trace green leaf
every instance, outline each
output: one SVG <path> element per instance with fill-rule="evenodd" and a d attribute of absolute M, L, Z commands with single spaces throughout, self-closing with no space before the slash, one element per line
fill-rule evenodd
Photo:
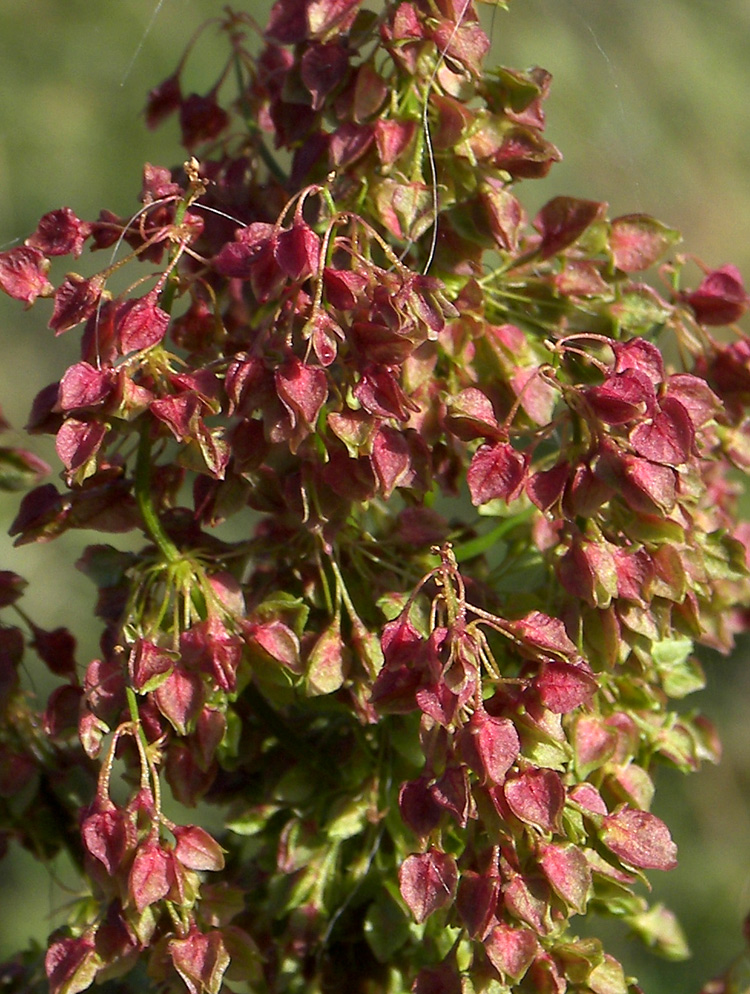
<path fill-rule="evenodd" d="M 326 834 L 330 840 L 342 840 L 350 838 L 360 833 L 367 823 L 367 811 L 369 807 L 369 801 L 364 798 L 339 801 L 334 807 L 331 819 L 326 827 Z"/>
<path fill-rule="evenodd" d="M 406 942 L 410 936 L 409 921 L 401 908 L 385 891 L 381 891 L 368 909 L 363 925 L 364 936 L 378 962 L 387 963 Z"/>
<path fill-rule="evenodd" d="M 309 655 L 305 680 L 306 693 L 310 696 L 327 695 L 335 692 L 342 687 L 350 665 L 350 654 L 342 639 L 339 619 L 337 615 L 318 637 Z"/>
<path fill-rule="evenodd" d="M 512 561 L 512 567 L 507 567 L 505 562 L 501 563 L 499 569 L 503 572 L 498 578 L 492 578 L 496 592 L 512 594 L 528 593 L 537 590 L 545 584 L 548 576 L 548 568 L 541 555 L 537 549 L 528 549 Z"/>
<path fill-rule="evenodd" d="M 691 656 L 693 645 L 692 639 L 684 636 L 677 636 L 652 643 L 651 651 L 652 657 L 661 678 L 663 688 L 670 697 L 682 698 L 695 691 L 702 689 L 705 685 L 705 679 L 701 665 L 695 657 Z"/>
<path fill-rule="evenodd" d="M 684 528 L 676 522 L 651 516 L 633 514 L 627 517 L 626 526 L 627 534 L 632 540 L 646 545 L 668 543 L 678 548 L 684 547 L 686 538 Z"/>
<path fill-rule="evenodd" d="M 242 731 L 243 729 L 242 722 L 238 715 L 232 708 L 228 708 L 225 714 L 226 723 L 223 738 L 219 745 L 217 758 L 222 760 L 223 765 L 227 765 L 227 761 L 234 759 L 238 756 Z"/>
<path fill-rule="evenodd" d="M 302 598 L 291 595 L 281 591 L 277 591 L 271 596 L 263 601 L 253 612 L 253 619 L 262 621 L 279 619 L 290 626 L 299 638 L 303 634 L 309 613 L 309 607 Z"/>
<path fill-rule="evenodd" d="M 400 756 L 406 759 L 408 763 L 420 770 L 424 762 L 424 756 L 420 742 L 419 719 L 412 715 L 405 716 L 396 716 L 392 721 L 389 737 L 390 744 Z"/>
<path fill-rule="evenodd" d="M 745 951 L 734 961 L 728 972 L 727 977 L 726 994 L 749 994 L 750 990 L 750 951 Z"/>
<path fill-rule="evenodd" d="M 37 483 L 45 476 L 49 474 L 50 470 L 46 463 L 36 457 L 31 453 L 13 447 L 0 447 L 0 491 L 13 492 L 27 489 Z"/>
<path fill-rule="evenodd" d="M 528 72 L 501 67 L 496 70 L 487 74 L 484 82 L 488 91 L 499 104 L 507 106 L 515 112 L 520 112 L 530 105 L 540 94 L 540 89 L 538 84 Z M 507 10 L 507 5 L 494 0 L 495 5 Z M 486 2 L 493 2 L 493 0 L 486 0 Z"/>
<path fill-rule="evenodd" d="M 238 835 L 245 836 L 251 836 L 263 831 L 272 816 L 282 809 L 280 805 L 270 804 L 264 804 L 251 807 L 236 817 L 229 819 L 225 825 L 228 829 Z"/>
<path fill-rule="evenodd" d="M 555 957 L 563 962 L 566 979 L 577 984 L 585 984 L 592 970 L 604 961 L 604 955 L 601 942 L 595 938 L 577 938 L 564 943 L 559 943 L 554 946 Z"/>
<path fill-rule="evenodd" d="M 81 557 L 76 561 L 76 568 L 86 576 L 99 588 L 106 588 L 116 586 L 123 578 L 128 568 L 135 563 L 137 558 L 134 554 L 124 552 L 106 544 L 88 546 Z"/>
<path fill-rule="evenodd" d="M 291 767 L 279 780 L 274 791 L 274 799 L 285 803 L 294 805 L 309 799 L 317 789 L 317 785 L 311 780 L 309 767 L 299 764 Z"/>
<path fill-rule="evenodd" d="M 611 956 L 605 954 L 604 961 L 592 970 L 587 982 L 589 987 L 597 994 L 628 994 L 628 987 L 621 964 Z"/>
<path fill-rule="evenodd" d="M 745 547 L 738 541 L 722 531 L 717 531 L 705 536 L 701 544 L 705 567 L 710 579 L 715 580 L 739 580 L 747 576 L 747 568 L 745 564 Z"/>
<path fill-rule="evenodd" d="M 226 979 L 242 985 L 247 989 L 252 989 L 254 985 L 262 983 L 262 963 L 264 958 L 253 939 L 239 927 L 231 925 L 222 927 L 222 933 L 226 950 L 230 957 L 230 962 L 225 975 Z"/>
<path fill-rule="evenodd" d="M 517 728 L 521 742 L 523 757 L 536 766 L 564 772 L 572 756 L 572 750 L 567 742 L 558 742 L 544 734 L 538 726 L 530 725 L 523 725 L 519 723 Z"/>
<path fill-rule="evenodd" d="M 623 294 L 618 301 L 610 306 L 609 312 L 621 336 L 639 334 L 645 336 L 662 328 L 669 320 L 670 312 L 654 290 L 642 285 L 638 289 Z"/>
<path fill-rule="evenodd" d="M 657 904 L 641 914 L 631 916 L 626 919 L 633 932 L 650 948 L 668 960 L 679 961 L 689 958 L 691 954 L 685 935 L 674 913 L 661 904 Z"/>
<path fill-rule="evenodd" d="M 507 544 L 500 541 L 503 536 L 532 517 L 535 511 L 535 507 L 529 507 L 518 513 L 507 517 L 501 516 L 499 523 L 486 533 L 475 537 L 455 546 L 453 550 L 457 562 L 462 563 L 492 550 L 494 558 L 499 561 L 504 560 L 507 549 Z M 483 508 L 478 512 L 483 515 Z"/>

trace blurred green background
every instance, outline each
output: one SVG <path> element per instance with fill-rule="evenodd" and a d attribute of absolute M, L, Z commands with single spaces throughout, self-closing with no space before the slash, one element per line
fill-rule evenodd
<path fill-rule="evenodd" d="M 545 181 L 525 184 L 520 195 L 530 212 L 559 192 L 609 201 L 613 213 L 645 211 L 682 230 L 687 248 L 713 267 L 732 260 L 750 276 L 750 125 L 747 109 L 750 86 L 750 2 L 746 0 L 512 0 L 510 14 L 483 8 L 496 61 L 522 69 L 538 63 L 554 74 L 548 109 L 548 135 L 566 156 Z M 123 215 L 135 209 L 143 161 L 168 165 L 182 160 L 174 121 L 156 133 L 147 132 L 140 113 L 147 90 L 170 74 L 196 26 L 222 10 L 218 0 L 4 0 L 0 9 L 0 249 L 11 248 L 33 230 L 41 213 L 66 204 L 83 218 L 94 219 L 103 206 Z M 750 682 L 747 644 L 729 660 L 712 659 L 707 662 L 709 685 L 699 705 L 719 725 L 726 750 L 722 764 L 689 778 L 663 770 L 659 778 L 656 811 L 669 822 L 680 849 L 680 867 L 670 874 L 654 875 L 654 895 L 679 913 L 695 957 L 685 964 L 665 964 L 623 939 L 617 928 L 607 928 L 615 951 L 649 994 L 692 992 L 742 950 L 741 923 L 750 906 Z M 69 624 L 79 637 L 81 664 L 96 652 L 97 632 L 86 625 L 95 592 L 71 565 L 87 536 L 16 550 L 0 533 L 0 568 L 12 568 L 30 580 L 29 610 L 43 627 Z M 12 424 L 23 425 L 32 395 L 77 358 L 75 334 L 55 340 L 45 326 L 50 307 L 43 302 L 28 313 L 4 297 L 0 301 L 0 404 Z M 43 942 L 74 883 L 63 866 L 43 871 L 24 853 L 15 852 L 0 867 L 0 959 L 34 937 Z M 189 62 L 188 83 L 205 92 L 219 71 L 223 49 L 209 30 Z M 16 499 L 4 495 L 0 501 L 1 532 L 15 515 Z M 46 440 L 34 439 L 30 447 L 54 463 L 54 452 Z M 268 3 L 245 0 L 245 7 L 262 20 Z M 43 676 L 28 674 L 43 692 Z"/>

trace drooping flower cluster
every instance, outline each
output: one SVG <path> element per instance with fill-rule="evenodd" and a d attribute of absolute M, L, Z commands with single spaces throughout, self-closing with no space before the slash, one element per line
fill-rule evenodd
<path fill-rule="evenodd" d="M 181 171 L 146 165 L 139 211 L 127 220 L 107 211 L 87 223 L 66 207 L 47 214 L 24 245 L 0 254 L 0 287 L 28 305 L 51 296 L 54 334 L 82 327 L 80 360 L 35 398 L 28 429 L 55 435 L 65 489 L 46 482 L 27 493 L 11 529 L 17 542 L 46 541 L 71 528 L 145 533 L 140 554 L 94 543 L 78 564 L 99 588 L 101 655 L 78 676 L 68 635 L 30 630 L 37 652 L 62 679 L 40 720 L 52 754 L 31 757 L 45 776 L 64 760 L 87 786 L 57 794 L 69 822 L 64 837 L 89 892 L 47 949 L 46 972 L 53 994 L 75 994 L 97 979 L 143 986 L 142 966 L 160 990 L 215 993 L 238 982 L 271 994 L 362 989 L 423 994 L 517 991 L 623 994 L 636 989 L 598 940 L 576 938 L 574 917 L 595 910 L 616 914 L 651 945 L 678 956 L 685 947 L 671 913 L 642 897 L 643 870 L 674 867 L 676 851 L 667 827 L 650 810 L 658 761 L 689 771 L 719 752 L 709 723 L 669 705 L 703 685 L 693 643 L 728 649 L 745 623 L 750 590 L 729 468 L 747 468 L 748 339 L 713 337 L 710 328 L 738 321 L 749 302 L 737 271 L 726 265 L 683 290 L 681 255 L 662 265 L 660 292 L 640 277 L 671 253 L 677 234 L 642 214 L 607 219 L 606 204 L 557 196 L 529 223 L 514 188 L 521 179 L 544 176 L 560 154 L 543 136 L 546 72 L 483 69 L 489 43 L 471 3 L 387 3 L 375 13 L 354 0 L 277 0 L 257 58 L 244 35 L 256 28 L 245 12 L 224 13 L 229 59 L 209 94 L 183 94 L 184 64 L 148 96 L 148 124 L 176 112 L 190 158 Z M 183 806 L 217 805 L 222 833 L 175 822 L 162 800 L 163 783 Z M 56 256 L 80 257 L 86 243 L 112 257 L 96 275 L 52 277 Z M 18 961 L 6 971 L 8 991 L 32 990 L 35 967 Z M 114 296 L 110 277 L 137 259 L 144 265 L 129 291 Z M 21 656 L 8 634 L 8 687 Z M 672 341 L 680 368 L 666 365 L 661 340 Z"/>

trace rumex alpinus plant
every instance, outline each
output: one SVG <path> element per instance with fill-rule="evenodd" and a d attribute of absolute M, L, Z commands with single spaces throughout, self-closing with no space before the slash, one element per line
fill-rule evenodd
<path fill-rule="evenodd" d="M 364 9 L 357 0 L 276 0 L 264 32 L 246 12 L 226 9 L 217 22 L 229 42 L 227 60 L 208 94 L 183 93 L 183 62 L 147 99 L 149 126 L 177 113 L 189 159 L 181 170 L 145 165 L 139 211 L 84 223 L 67 207 L 48 213 L 25 243 L 0 254 L 0 286 L 27 305 L 51 297 L 50 329 L 58 335 L 83 325 L 80 360 L 34 399 L 28 431 L 55 434 L 64 488 L 41 481 L 46 468 L 26 451 L 1 450 L 4 487 L 30 486 L 10 530 L 18 543 L 50 540 L 71 528 L 145 536 L 139 553 L 93 543 L 77 563 L 99 588 L 101 656 L 79 671 L 72 634 L 42 629 L 18 606 L 25 582 L 13 572 L 0 573 L 0 605 L 21 619 L 0 629 L 0 838 L 17 840 L 45 860 L 64 848 L 80 871 L 80 892 L 44 955 L 22 954 L 3 966 L 2 991 L 75 994 L 96 981 L 111 991 L 436 994 L 624 994 L 640 990 L 596 938 L 577 938 L 575 916 L 609 913 L 667 956 L 685 952 L 675 917 L 645 899 L 646 870 L 671 870 L 677 855 L 667 826 L 649 810 L 659 763 L 689 772 L 718 755 L 717 737 L 705 719 L 670 704 L 703 686 L 694 642 L 726 650 L 746 623 L 750 594 L 732 470 L 749 466 L 750 341 L 734 326 L 749 302 L 737 271 L 727 264 L 686 281 L 675 232 L 643 214 L 607 219 L 606 204 L 557 196 L 529 224 L 515 190 L 520 180 L 544 176 L 561 154 L 543 136 L 547 72 L 483 68 L 489 43 L 470 0 L 416 0 Z M 61 681 L 40 713 L 21 686 L 18 669 L 28 645 Z M 50 277 L 55 256 L 79 257 L 86 243 L 111 259 L 95 276 Z M 115 295 L 107 286 L 125 266 L 133 273 L 129 290 Z M 640 276 L 660 263 L 660 283 Z"/>

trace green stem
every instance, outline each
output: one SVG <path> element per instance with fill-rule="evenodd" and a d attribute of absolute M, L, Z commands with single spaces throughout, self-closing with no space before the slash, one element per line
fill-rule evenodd
<path fill-rule="evenodd" d="M 536 509 L 533 507 L 529 507 L 508 518 L 504 518 L 500 523 L 488 532 L 455 546 L 452 550 L 458 563 L 465 562 L 486 552 L 507 533 L 531 517 Z"/>
<path fill-rule="evenodd" d="M 140 786 L 142 790 L 150 790 L 153 797 L 156 810 L 160 812 L 160 790 L 158 776 L 148 759 L 148 748 L 149 744 L 140 717 L 135 690 L 129 685 L 125 685 L 126 697 L 141 765 L 140 774 Z M 114 756 L 114 742 L 111 752 Z"/>
<path fill-rule="evenodd" d="M 142 428 L 138 450 L 135 474 L 135 496 L 147 532 L 158 548 L 166 561 L 170 563 L 177 563 L 181 557 L 179 551 L 164 530 L 153 503 L 151 491 L 151 443 L 147 425 Z"/>
<path fill-rule="evenodd" d="M 160 306 L 166 313 L 171 314 L 174 299 L 179 283 L 179 279 L 176 269 L 175 263 L 177 255 L 180 251 L 179 244 L 172 253 L 170 265 L 174 267 L 168 277 L 159 302 Z M 189 196 L 187 196 L 178 202 L 175 209 L 175 213 L 173 224 L 174 229 L 178 230 L 182 224 L 190 202 Z"/>
<path fill-rule="evenodd" d="M 241 62 L 236 52 L 233 58 L 238 89 L 241 113 L 249 132 L 254 138 L 258 139 L 255 146 L 258 153 L 272 175 L 283 185 L 288 181 L 288 177 L 266 146 L 260 134 L 260 130 L 258 126 L 253 120 L 250 114 L 250 108 L 245 93 L 246 89 L 242 75 L 242 69 Z"/>

